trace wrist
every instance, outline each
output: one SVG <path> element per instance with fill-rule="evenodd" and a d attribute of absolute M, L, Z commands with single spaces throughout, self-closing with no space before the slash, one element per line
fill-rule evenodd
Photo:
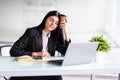
<path fill-rule="evenodd" d="M 36 52 L 33 52 L 32 55 L 32 57 L 36 57 Z"/>

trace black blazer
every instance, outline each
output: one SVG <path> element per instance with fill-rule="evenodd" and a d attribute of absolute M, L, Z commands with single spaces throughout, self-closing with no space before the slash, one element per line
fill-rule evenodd
<path fill-rule="evenodd" d="M 10 51 L 10 55 L 15 57 L 24 55 L 28 55 L 31 56 L 32 54 L 32 52 L 37 52 L 42 51 L 43 46 L 42 41 L 42 29 L 39 27 L 31 27 L 33 28 L 28 28 L 25 32 L 14 44 Z M 58 29 L 53 31 L 52 30 L 51 35 L 48 41 L 48 52 L 52 55 L 50 56 L 54 56 L 55 52 L 56 49 L 57 51 L 62 53 L 64 55 L 68 46 L 68 44 L 71 42 L 68 42 L 64 41 L 63 36 L 62 30 L 60 29 Z"/>

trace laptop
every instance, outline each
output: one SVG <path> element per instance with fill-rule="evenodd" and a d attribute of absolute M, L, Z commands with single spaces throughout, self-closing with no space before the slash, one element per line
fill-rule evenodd
<path fill-rule="evenodd" d="M 92 62 L 95 57 L 97 51 L 96 51 L 98 44 L 98 42 L 83 42 L 79 43 L 70 43 L 67 50 L 65 55 L 64 58 L 65 59 L 52 60 L 48 62 L 54 64 L 58 65 L 67 66 L 74 65 L 87 64 L 91 62 Z"/>

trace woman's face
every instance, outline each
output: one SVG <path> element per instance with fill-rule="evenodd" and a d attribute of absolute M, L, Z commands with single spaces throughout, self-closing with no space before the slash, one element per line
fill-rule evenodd
<path fill-rule="evenodd" d="M 45 30 L 52 31 L 56 29 L 58 25 L 59 21 L 59 18 L 56 16 L 51 16 L 47 18 L 45 25 Z"/>

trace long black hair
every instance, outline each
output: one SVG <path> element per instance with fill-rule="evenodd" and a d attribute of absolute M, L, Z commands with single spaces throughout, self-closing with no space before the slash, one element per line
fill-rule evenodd
<path fill-rule="evenodd" d="M 38 25 L 39 28 L 44 29 L 45 27 L 45 23 L 48 17 L 53 16 L 57 16 L 59 19 L 60 22 L 60 18 L 58 17 L 60 17 L 60 13 L 58 11 L 54 10 L 49 12 L 48 12 L 41 23 L 39 24 L 41 25 Z M 59 27 L 59 22 L 58 25 Z"/>

